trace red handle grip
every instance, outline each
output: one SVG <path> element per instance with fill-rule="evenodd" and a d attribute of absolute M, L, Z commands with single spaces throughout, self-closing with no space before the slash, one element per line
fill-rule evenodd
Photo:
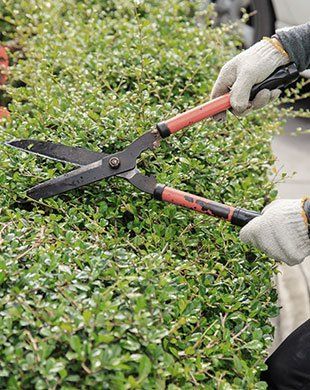
<path fill-rule="evenodd" d="M 182 129 L 200 121 L 206 118 L 211 117 L 219 113 L 227 110 L 231 107 L 230 98 L 230 94 L 226 94 L 222 96 L 210 101 L 178 115 L 164 122 L 160 122 L 157 126 L 157 128 L 162 137 L 165 138 L 178 131 Z"/>
<path fill-rule="evenodd" d="M 6 107 L 4 107 L 0 106 L 0 121 L 3 118 L 9 118 L 10 116 L 10 114 Z"/>
<path fill-rule="evenodd" d="M 1 46 L 0 47 L 0 83 L 1 85 L 5 83 L 7 79 L 7 75 L 6 71 L 9 66 L 9 58 L 5 47 Z"/>
<path fill-rule="evenodd" d="M 206 214 L 226 220 L 237 226 L 244 226 L 252 219 L 260 215 L 259 213 L 237 207 L 237 208 L 223 204 L 201 197 L 169 187 L 157 184 L 154 194 L 155 198 L 163 201 L 188 208 L 204 214 Z"/>

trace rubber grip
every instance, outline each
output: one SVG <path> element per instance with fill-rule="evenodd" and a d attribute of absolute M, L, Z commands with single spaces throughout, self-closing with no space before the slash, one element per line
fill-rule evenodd
<path fill-rule="evenodd" d="M 239 207 L 235 209 L 233 216 L 231 220 L 231 223 L 234 225 L 242 227 L 244 226 L 253 219 L 260 216 L 261 214 L 257 212 L 241 208 L 240 209 Z"/>
<path fill-rule="evenodd" d="M 281 89 L 285 88 L 290 84 L 297 80 L 299 76 L 299 72 L 295 63 L 291 63 L 291 64 L 280 67 L 275 70 L 270 76 L 260 83 L 254 85 L 251 91 L 250 97 L 250 101 L 254 99 L 257 93 L 264 89 L 272 90 L 277 89 Z"/>
<path fill-rule="evenodd" d="M 230 101 L 230 94 L 226 94 L 222 96 L 210 101 L 178 115 L 166 121 L 162 122 L 157 125 L 157 128 L 162 137 L 165 138 L 174 133 L 182 129 L 200 121 L 207 118 L 212 117 L 217 114 L 224 111 L 228 110 L 231 106 Z"/>

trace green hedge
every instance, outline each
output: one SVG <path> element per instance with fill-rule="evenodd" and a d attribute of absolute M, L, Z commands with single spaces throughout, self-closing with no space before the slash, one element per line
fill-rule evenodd
<path fill-rule="evenodd" d="M 266 389 L 265 384 L 258 380 L 273 330 L 267 319 L 277 313 L 272 285 L 273 262 L 239 242 L 237 229 L 226 223 L 153 200 L 120 179 L 106 181 L 26 207 L 17 202 L 30 186 L 58 175 L 72 168 L 9 149 L 1 145 L 0 196 L 1 223 L 0 228 L 0 387 L 4 389 L 130 389 L 191 389 Z M 235 53 L 239 43 L 234 27 L 212 28 L 212 9 L 204 13 L 205 27 L 198 27 L 192 2 L 173 0 L 139 2 L 91 0 L 75 1 L 7 0 L 0 20 L 8 26 L 3 39 L 17 39 L 24 49 L 12 55 L 11 81 L 5 92 L 10 98 L 11 120 L 0 127 L 1 141 L 29 137 L 108 151 L 121 149 L 159 121 L 208 99 L 212 85 L 222 64 Z M 265 173 L 272 161 L 269 143 L 272 134 L 279 126 L 275 110 L 271 107 L 240 120 L 230 115 L 226 124 L 206 121 L 166 141 L 153 153 L 145 153 L 139 164 L 143 171 L 157 175 L 158 181 L 220 201 L 260 210 L 275 195 Z"/>

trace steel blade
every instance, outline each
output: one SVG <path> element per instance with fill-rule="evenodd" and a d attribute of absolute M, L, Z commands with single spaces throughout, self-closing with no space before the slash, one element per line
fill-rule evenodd
<path fill-rule="evenodd" d="M 72 163 L 72 164 L 81 166 L 90 164 L 103 158 L 109 154 L 91 151 L 80 147 L 74 147 L 68 146 L 58 143 L 54 143 L 50 141 L 41 141 L 30 139 L 21 139 L 23 140 L 18 140 L 7 142 L 6 141 L 6 145 L 15 148 L 47 158 L 63 162 Z"/>
<path fill-rule="evenodd" d="M 102 179 L 104 175 L 103 170 L 102 163 L 102 159 L 89 165 L 83 166 L 82 167 L 67 173 L 56 178 L 39 184 L 27 191 L 27 195 L 32 198 L 37 200 L 46 198 L 69 191 Z"/>
<path fill-rule="evenodd" d="M 42 199 L 54 196 L 95 182 L 113 176 L 121 176 L 128 180 L 134 185 L 141 190 L 149 193 L 153 193 L 152 186 L 156 185 L 155 178 L 142 175 L 138 170 L 135 170 L 137 157 L 144 151 L 156 147 L 159 139 L 159 134 L 155 131 L 151 131 L 144 134 L 136 140 L 123 151 L 112 155 L 88 151 L 82 148 L 74 147 L 68 147 L 64 145 L 50 142 L 30 140 L 11 141 L 8 145 L 22 150 L 58 160 L 82 165 L 81 167 L 72 171 L 31 188 L 26 194 L 33 199 Z M 113 160 L 117 160 L 118 164 L 112 164 Z M 90 164 L 86 163 L 91 160 Z"/>
<path fill-rule="evenodd" d="M 58 177 L 47 181 L 29 189 L 27 195 L 34 199 L 42 199 L 54 196 L 95 182 L 109 177 L 118 175 L 131 170 L 135 168 L 135 160 L 128 157 L 125 151 L 110 155 L 102 159 L 81 167 Z M 108 164 L 112 157 L 115 157 L 122 161 L 121 166 L 117 168 L 113 168 Z"/>

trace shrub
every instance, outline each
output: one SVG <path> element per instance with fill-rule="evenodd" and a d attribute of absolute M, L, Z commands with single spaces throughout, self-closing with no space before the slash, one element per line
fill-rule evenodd
<path fill-rule="evenodd" d="M 112 179 L 26 207 L 17 201 L 29 187 L 60 174 L 71 168 L 60 163 L 48 161 L 1 146 L 0 197 L 1 220 L 0 293 L 1 310 L 0 323 L 0 388 L 72 389 L 76 388 L 263 389 L 267 387 L 259 379 L 273 331 L 267 319 L 276 314 L 275 295 L 271 282 L 272 264 L 265 256 L 241 244 L 238 238 L 238 230 L 226 223 L 153 200 L 122 180 Z M 204 13 L 205 27 L 197 26 L 192 2 L 172 0 L 139 2 L 86 0 L 80 1 L 6 0 L 4 19 L 15 27 L 6 29 L 5 39 L 17 39 L 24 51 L 12 54 L 11 83 L 5 88 L 10 100 L 11 119 L 1 126 L 1 141 L 22 138 L 37 138 L 111 152 L 124 147 L 159 121 L 208 99 L 212 85 L 222 64 L 235 53 L 239 41 L 233 27 L 212 28 L 212 9 Z M 223 202 L 260 210 L 274 195 L 266 174 L 272 160 L 269 143 L 272 134 L 279 126 L 274 108 L 270 107 L 241 120 L 229 115 L 227 123 L 219 124 L 210 119 L 166 141 L 153 153 L 145 153 L 140 162 L 141 170 L 157 175 L 158 181 Z"/>

